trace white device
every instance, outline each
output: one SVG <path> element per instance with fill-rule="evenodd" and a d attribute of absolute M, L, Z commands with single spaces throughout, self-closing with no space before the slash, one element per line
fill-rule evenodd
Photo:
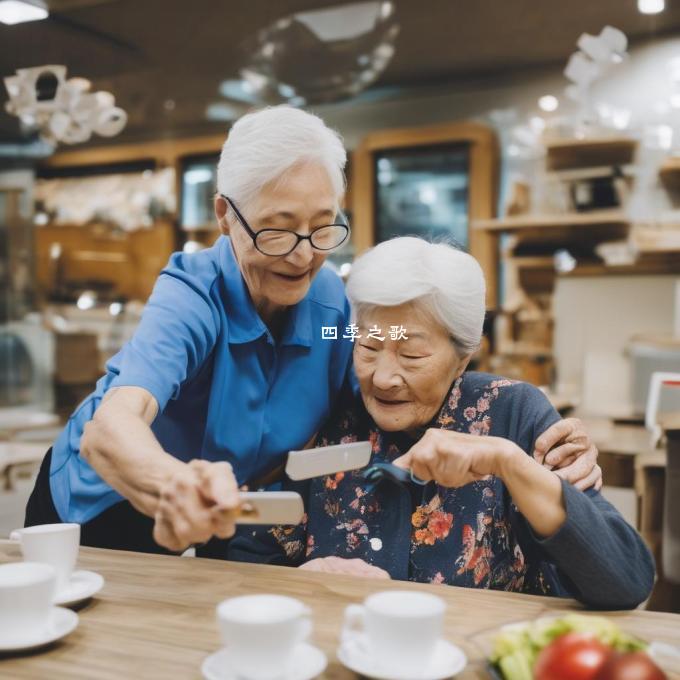
<path fill-rule="evenodd" d="M 266 525 L 287 524 L 294 525 L 301 522 L 304 512 L 304 504 L 300 494 L 290 491 L 261 491 L 257 492 L 240 492 L 239 496 L 242 503 L 241 512 L 235 523 L 240 524 L 261 524 Z"/>
<path fill-rule="evenodd" d="M 289 478 L 293 480 L 301 480 L 365 467 L 369 463 L 371 455 L 371 443 L 367 441 L 361 441 L 290 452 L 287 461 L 285 471 Z"/>

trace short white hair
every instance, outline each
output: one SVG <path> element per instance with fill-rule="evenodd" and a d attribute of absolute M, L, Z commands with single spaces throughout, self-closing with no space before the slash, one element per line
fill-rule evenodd
<path fill-rule="evenodd" d="M 344 169 L 346 162 L 346 152 L 339 134 L 325 125 L 322 119 L 315 115 L 286 105 L 281 105 L 262 109 L 245 115 L 234 123 L 223 146 L 217 169 L 217 191 L 243 205 L 253 200 L 265 185 L 280 178 L 286 170 L 300 163 L 315 162 L 324 168 L 339 201 L 345 189 Z"/>
<path fill-rule="evenodd" d="M 460 354 L 467 355 L 477 350 L 481 340 L 485 309 L 485 281 L 481 267 L 474 257 L 450 245 L 443 243 L 432 243 L 417 237 L 399 237 L 381 243 L 358 258 L 353 265 L 347 283 L 347 293 L 357 318 L 374 307 L 391 307 L 413 302 L 447 330 Z"/>

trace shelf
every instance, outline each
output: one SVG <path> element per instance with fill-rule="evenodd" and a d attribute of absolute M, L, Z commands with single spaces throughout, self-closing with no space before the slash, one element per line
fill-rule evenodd
<path fill-rule="evenodd" d="M 634 228 L 632 236 L 636 251 L 644 255 L 672 255 L 676 254 L 680 257 L 680 229 L 638 230 Z"/>
<path fill-rule="evenodd" d="M 574 181 L 607 177 L 612 177 L 615 167 L 619 169 L 624 178 L 633 178 L 636 173 L 635 166 L 631 164 L 621 166 L 613 164 L 614 165 L 606 165 L 591 167 L 558 170 L 554 170 L 547 173 L 548 179 L 556 179 L 562 181 Z"/>
<path fill-rule="evenodd" d="M 472 221 L 472 228 L 490 231 L 505 232 L 516 232 L 526 230 L 565 228 L 584 228 L 604 226 L 624 226 L 628 224 L 628 220 L 624 212 L 618 210 L 603 210 L 580 213 L 572 213 L 557 215 L 519 215 L 499 219 L 479 220 Z"/>
<path fill-rule="evenodd" d="M 676 276 L 680 274 L 680 258 L 676 263 L 672 262 L 641 262 L 630 265 L 610 266 L 599 264 L 578 265 L 575 269 L 569 272 L 556 274 L 563 278 L 596 276 L 639 275 L 674 275 Z"/>
<path fill-rule="evenodd" d="M 549 269 L 554 270 L 555 266 L 553 256 L 533 256 L 509 255 L 504 260 L 519 268 L 528 269 Z"/>
<path fill-rule="evenodd" d="M 659 174 L 663 184 L 667 189 L 680 190 L 680 157 L 669 157 L 662 165 L 659 170 Z"/>
<path fill-rule="evenodd" d="M 607 137 L 605 138 L 556 140 L 546 142 L 546 166 L 549 171 L 607 165 L 627 165 L 633 161 L 638 142 L 628 137 Z"/>

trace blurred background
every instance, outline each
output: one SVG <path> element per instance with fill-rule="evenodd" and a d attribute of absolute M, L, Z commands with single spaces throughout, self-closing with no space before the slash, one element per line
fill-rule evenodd
<path fill-rule="evenodd" d="M 473 254 L 484 267 L 489 289 L 485 340 L 473 367 L 540 385 L 561 413 L 582 416 L 600 449 L 607 496 L 642 533 L 661 559 L 662 544 L 677 546 L 655 593 L 655 607 L 679 609 L 680 529 L 670 525 L 669 479 L 680 480 L 680 462 L 665 450 L 679 447 L 680 377 L 680 3 L 673 0 L 477 0 L 379 0 L 373 1 L 271 0 L 0 0 L 0 259 L 0 536 L 23 522 L 23 506 L 36 466 L 65 418 L 91 390 L 106 361 L 133 333 L 157 275 L 175 249 L 191 252 L 210 246 L 218 236 L 212 208 L 216 160 L 232 121 L 253 108 L 282 102 L 312 110 L 342 134 L 349 152 L 345 209 L 352 226 L 352 240 L 327 263 L 345 277 L 356 254 L 397 234 L 449 239 Z M 653 443 L 643 424 L 653 374 L 664 373 L 658 381 L 657 437 Z"/>

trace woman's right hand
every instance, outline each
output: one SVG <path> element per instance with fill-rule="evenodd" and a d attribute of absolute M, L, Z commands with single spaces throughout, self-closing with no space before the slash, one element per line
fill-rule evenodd
<path fill-rule="evenodd" d="M 327 573 L 340 574 L 386 580 L 391 578 L 388 572 L 383 569 L 370 564 L 359 558 L 348 559 L 333 556 L 322 558 L 318 558 L 308 561 L 298 568 L 305 570 Z"/>
<path fill-rule="evenodd" d="M 172 551 L 181 551 L 196 543 L 204 543 L 214 536 L 226 539 L 235 533 L 235 521 L 239 513 L 240 504 L 237 483 L 230 464 L 225 462 L 212 463 L 200 460 L 194 460 L 187 464 L 179 463 L 161 486 L 155 517 L 153 536 L 158 544 Z"/>

